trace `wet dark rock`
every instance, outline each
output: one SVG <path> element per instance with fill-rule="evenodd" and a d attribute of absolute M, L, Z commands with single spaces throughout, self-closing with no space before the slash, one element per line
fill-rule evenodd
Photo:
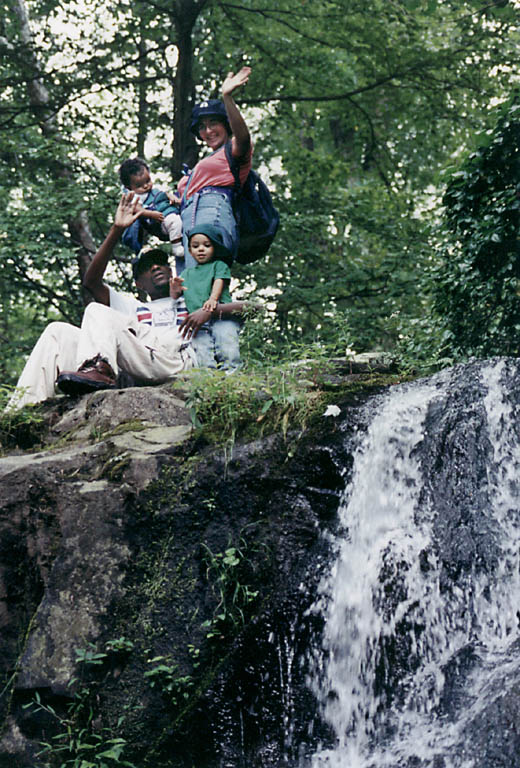
<path fill-rule="evenodd" d="M 520 704 L 520 683 L 518 671 L 513 679 L 506 682 L 503 692 L 496 697 L 492 702 L 487 704 L 471 724 L 467 734 L 467 751 L 473 755 L 477 765 L 487 768 L 518 768 L 520 764 L 520 728 L 518 720 L 518 715 Z"/>
<path fill-rule="evenodd" d="M 450 718 L 454 716 L 460 708 L 467 703 L 465 688 L 468 677 L 475 668 L 479 666 L 480 658 L 478 652 L 472 645 L 467 645 L 454 654 L 442 670 L 445 678 L 445 683 L 439 705 L 439 711 L 441 716 Z"/>
<path fill-rule="evenodd" d="M 320 532 L 333 521 L 344 482 L 345 442 L 333 419 L 325 419 L 308 435 L 273 436 L 234 448 L 231 460 L 223 451 L 193 443 L 190 419 L 178 392 L 161 387 L 98 393 L 75 401 L 59 399 L 48 419 L 50 430 L 46 446 L 36 454 L 18 453 L 0 458 L 0 605 L 3 639 L 0 706 L 3 720 L 0 766 L 41 768 L 40 742 L 60 733 L 59 717 L 66 718 L 80 690 L 88 690 L 88 705 L 76 717 L 78 728 L 85 726 L 87 707 L 94 706 L 97 715 L 86 730 L 111 733 L 128 741 L 126 756 L 140 766 L 214 765 L 228 754 L 237 766 L 237 723 L 241 722 L 252 752 L 260 748 L 273 766 L 285 737 L 284 710 L 287 698 L 285 672 L 295 660 L 289 644 L 294 640 L 300 650 L 315 618 L 303 619 L 328 548 Z M 79 664 L 76 652 L 90 649 L 102 654 L 98 665 Z M 146 673 L 158 665 L 157 656 L 169 670 L 152 687 Z M 107 651 L 106 642 L 120 638 L 131 644 L 129 652 Z M 309 701 L 302 670 L 294 670 L 295 685 Z M 296 627 L 288 638 L 287 616 Z M 38 694 L 42 707 L 29 706 Z M 232 565 L 222 562 L 232 550 Z"/>
<path fill-rule="evenodd" d="M 354 450 L 383 394 L 344 396 L 341 419 L 324 418 L 303 434 L 278 435 L 234 447 L 232 457 L 192 439 L 189 416 L 179 395 L 160 387 L 98 394 L 57 408 L 50 443 L 43 451 L 7 456 L 0 460 L 0 616 L 3 636 L 0 768 L 45 768 L 39 745 L 60 731 L 56 718 L 43 708 L 27 707 L 36 696 L 63 718 L 80 690 L 86 690 L 95 714 L 88 731 L 109 732 L 127 740 L 125 759 L 142 768 L 274 768 L 303 766 L 318 744 L 334 745 L 335 739 L 307 685 L 310 648 L 319 646 L 324 620 L 313 608 L 319 583 L 331 557 L 330 533 L 337 529 L 337 509 L 351 475 Z M 442 592 L 453 596 L 454 624 L 464 620 L 475 574 L 494 573 L 500 558 L 498 534 L 487 514 L 490 484 L 499 471 L 489 438 L 484 405 L 483 362 L 454 368 L 442 397 L 431 404 L 417 453 L 423 477 L 417 520 L 432 514 L 433 542 L 419 554 L 420 571 L 425 577 L 440 564 Z M 428 761 L 418 755 L 405 761 L 409 768 L 458 767 L 469 754 L 475 768 L 520 767 L 520 649 L 514 644 L 504 662 L 507 672 L 496 671 L 491 696 L 467 720 L 452 762 L 440 750 Z M 424 607 L 406 601 L 407 564 L 388 555 L 382 564 L 380 588 L 375 597 L 388 623 L 395 621 L 395 635 L 382 638 L 374 687 L 383 707 L 401 706 L 407 695 L 403 680 L 422 665 L 418 649 L 425 625 Z M 478 646 L 470 643 L 443 664 L 445 684 L 435 715 L 447 721 L 472 705 L 466 682 L 483 666 Z M 520 371 L 516 361 L 507 361 L 505 370 L 513 409 L 520 404 Z M 98 665 L 80 664 L 76 651 L 90 649 L 102 653 Z M 519 521 L 519 508 L 510 509 L 510 520 Z M 111 651 L 106 642 L 120 640 Z"/>

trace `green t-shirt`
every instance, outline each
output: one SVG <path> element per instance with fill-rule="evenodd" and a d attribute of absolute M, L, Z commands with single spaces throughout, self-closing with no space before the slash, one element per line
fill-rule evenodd
<path fill-rule="evenodd" d="M 205 301 L 209 298 L 214 280 L 220 278 L 225 279 L 225 284 L 219 302 L 226 303 L 233 301 L 228 288 L 231 275 L 230 269 L 226 263 L 220 260 L 216 260 L 202 264 L 198 264 L 194 267 L 188 268 L 183 271 L 180 276 L 184 279 L 183 285 L 185 302 L 189 313 L 201 308 Z"/>

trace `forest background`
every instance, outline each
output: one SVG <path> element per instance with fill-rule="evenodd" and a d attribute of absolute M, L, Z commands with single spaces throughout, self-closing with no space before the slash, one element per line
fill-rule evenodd
<path fill-rule="evenodd" d="M 393 352 L 406 365 L 439 365 L 473 354 L 518 354 L 518 206 L 520 118 L 516 119 L 519 51 L 520 2 L 473 0 L 192 0 L 80 0 L 3 0 L 0 24 L 0 308 L 1 372 L 4 383 L 14 384 L 25 357 L 46 324 L 56 318 L 79 324 L 86 297 L 81 290 L 81 276 L 107 231 L 121 191 L 116 171 L 123 158 L 139 154 L 149 161 L 155 180 L 171 190 L 180 177 L 183 163 L 193 166 L 200 150 L 187 128 L 193 102 L 217 96 L 225 75 L 247 63 L 253 68 L 250 82 L 236 95 L 256 142 L 254 164 L 268 182 L 282 217 L 279 234 L 267 258 L 248 266 L 234 266 L 238 297 L 254 296 L 264 304 L 266 313 L 256 320 L 254 354 L 264 359 L 300 345 L 317 344 L 331 352 L 382 350 Z M 109 279 L 115 287 L 132 290 L 129 250 L 120 245 Z"/>

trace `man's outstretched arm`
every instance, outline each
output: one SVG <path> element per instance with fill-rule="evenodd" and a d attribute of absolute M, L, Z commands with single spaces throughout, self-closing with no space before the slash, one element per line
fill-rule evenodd
<path fill-rule="evenodd" d="M 233 301 L 228 303 L 218 303 L 213 311 L 205 310 L 201 308 L 189 314 L 180 326 L 179 330 L 184 338 L 190 338 L 195 337 L 203 324 L 208 321 L 211 317 L 219 319 L 223 316 L 227 316 L 244 313 L 248 309 L 257 309 L 255 303 L 244 301 Z"/>
<path fill-rule="evenodd" d="M 138 198 L 134 198 L 133 192 L 122 196 L 115 214 L 114 221 L 105 239 L 94 256 L 85 274 L 83 281 L 84 287 L 88 289 L 96 301 L 109 306 L 109 290 L 103 281 L 104 274 L 109 261 L 124 229 L 131 225 L 139 216 L 141 212 L 141 206 Z"/>

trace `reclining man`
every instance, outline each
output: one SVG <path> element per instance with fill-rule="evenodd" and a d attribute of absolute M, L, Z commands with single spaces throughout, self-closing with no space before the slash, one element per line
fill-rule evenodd
<path fill-rule="evenodd" d="M 45 400 L 55 394 L 55 384 L 66 394 L 81 394 L 101 389 L 115 388 L 120 368 L 143 383 L 160 383 L 173 379 L 175 375 L 197 364 L 190 340 L 208 318 L 208 313 L 200 310 L 187 316 L 183 299 L 170 298 L 170 279 L 173 273 L 167 262 L 168 256 L 158 248 L 141 254 L 133 261 L 133 273 L 137 288 L 149 296 L 148 302 L 115 291 L 103 282 L 105 271 L 121 234 L 139 215 L 139 201 L 132 195 L 122 195 L 109 233 L 95 255 L 85 275 L 84 284 L 96 299 L 86 307 L 80 329 L 66 322 L 53 322 L 44 330 L 28 359 L 7 408 L 14 409 Z M 214 314 L 240 312 L 243 308 L 241 302 L 217 305 Z"/>

